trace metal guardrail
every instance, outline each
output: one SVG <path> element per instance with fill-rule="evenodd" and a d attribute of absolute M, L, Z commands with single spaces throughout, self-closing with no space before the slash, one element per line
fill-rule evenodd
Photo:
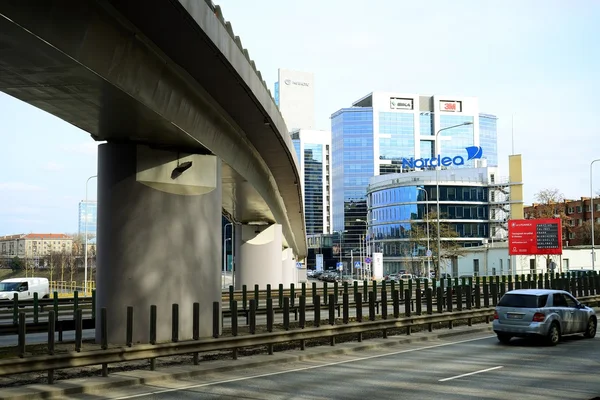
<path fill-rule="evenodd" d="M 226 337 L 215 339 L 188 340 L 179 342 L 150 345 L 140 345 L 82 352 L 73 352 L 64 354 L 28 357 L 19 359 L 0 360 L 0 376 L 34 372 L 47 371 L 52 374 L 54 370 L 59 369 L 97 365 L 103 365 L 103 375 L 107 375 L 107 365 L 113 363 L 148 359 L 152 360 L 159 357 L 176 356 L 222 350 L 233 350 L 244 347 L 270 346 L 275 344 L 298 341 L 304 350 L 306 340 L 327 338 L 331 338 L 331 345 L 335 345 L 335 336 L 356 334 L 361 341 L 363 333 L 381 330 L 386 338 L 388 330 L 398 328 L 408 328 L 420 325 L 468 320 L 484 317 L 489 318 L 493 316 L 493 308 L 464 311 L 434 315 L 425 315 L 351 323 L 347 324 L 308 328 L 293 331 L 270 333 L 264 333 L 238 337 Z"/>

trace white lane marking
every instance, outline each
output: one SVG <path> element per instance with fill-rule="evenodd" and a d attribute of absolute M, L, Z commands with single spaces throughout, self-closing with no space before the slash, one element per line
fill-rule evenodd
<path fill-rule="evenodd" d="M 463 374 L 455 376 L 442 379 L 439 380 L 439 382 L 443 382 L 452 380 L 464 377 L 482 373 L 491 371 L 503 368 L 503 366 L 497 366 L 495 367 L 489 368 L 481 370 Z"/>
<path fill-rule="evenodd" d="M 481 340 L 494 337 L 496 335 L 453 342 L 398 351 L 394 352 L 370 356 L 335 362 L 314 366 L 305 367 L 288 370 L 250 376 L 192 385 L 179 388 L 175 388 L 159 390 L 115 398 L 112 400 L 124 400 L 160 394 L 187 390 L 204 387 L 248 380 L 290 373 L 305 371 L 320 368 L 344 364 L 361 361 L 401 354 L 424 350 L 432 349 Z"/>

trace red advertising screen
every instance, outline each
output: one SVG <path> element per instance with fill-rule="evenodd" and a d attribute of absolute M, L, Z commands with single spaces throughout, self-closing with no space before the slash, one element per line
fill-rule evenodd
<path fill-rule="evenodd" d="M 508 234 L 509 240 L 509 255 L 534 255 L 557 254 L 562 254 L 562 228 L 560 219 L 528 219 L 526 220 L 509 220 L 509 230 Z"/>

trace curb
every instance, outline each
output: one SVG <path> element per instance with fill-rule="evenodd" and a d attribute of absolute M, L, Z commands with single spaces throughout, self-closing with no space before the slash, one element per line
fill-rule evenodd
<path fill-rule="evenodd" d="M 369 350 L 383 349 L 397 345 L 431 341 L 455 336 L 488 332 L 492 331 L 492 324 L 483 324 L 483 327 L 458 327 L 438 333 L 418 332 L 410 336 L 406 335 L 391 336 L 386 339 L 369 339 L 364 342 L 348 342 L 337 344 L 334 348 L 324 345 L 308 348 L 304 350 L 289 350 L 269 355 L 263 354 L 244 357 L 235 361 L 231 359 L 201 362 L 199 366 L 190 365 L 168 368 L 169 373 L 164 370 L 135 370 L 110 374 L 108 377 L 94 377 L 67 379 L 59 381 L 52 385 L 46 384 L 36 384 L 21 386 L 0 390 L 0 399 L 9 400 L 24 400 L 47 399 L 52 397 L 79 394 L 102 394 L 108 389 L 145 384 L 149 384 L 172 379 L 191 378 L 217 372 L 224 372 L 246 368 L 251 368 L 268 364 L 288 363 L 308 360 L 327 355 L 340 355 Z"/>

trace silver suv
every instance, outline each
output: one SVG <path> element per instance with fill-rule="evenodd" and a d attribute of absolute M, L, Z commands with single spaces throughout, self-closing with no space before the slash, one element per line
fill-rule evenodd
<path fill-rule="evenodd" d="M 522 337 L 537 336 L 545 338 L 551 346 L 558 344 L 562 335 L 582 333 L 588 338 L 592 338 L 596 335 L 597 319 L 594 310 L 582 304 L 569 293 L 561 290 L 535 289 L 521 289 L 507 292 L 500 300 L 495 310 L 493 325 L 493 329 L 501 343 L 508 343 L 512 337 Z"/>

